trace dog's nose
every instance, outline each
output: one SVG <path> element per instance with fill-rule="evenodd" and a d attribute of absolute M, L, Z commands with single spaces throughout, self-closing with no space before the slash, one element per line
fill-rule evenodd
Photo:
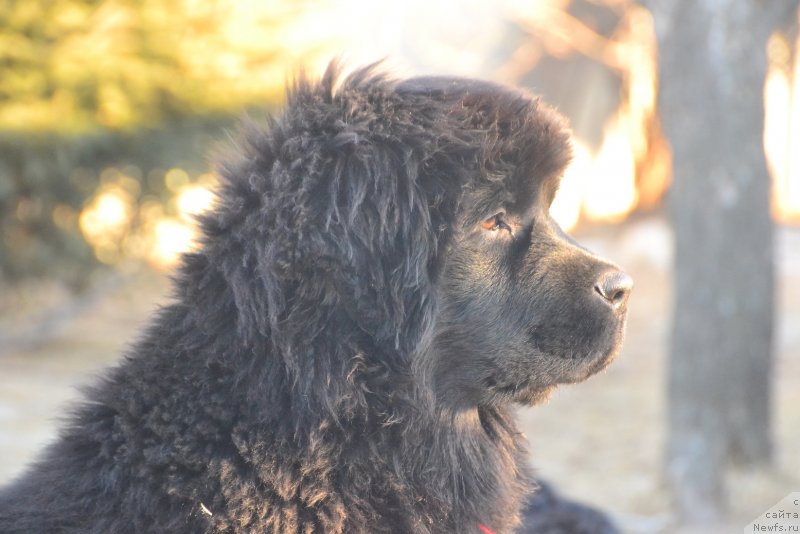
<path fill-rule="evenodd" d="M 606 272 L 602 274 L 594 287 L 595 291 L 612 306 L 616 311 L 625 307 L 633 286 L 633 278 L 624 272 L 615 270 Z"/>

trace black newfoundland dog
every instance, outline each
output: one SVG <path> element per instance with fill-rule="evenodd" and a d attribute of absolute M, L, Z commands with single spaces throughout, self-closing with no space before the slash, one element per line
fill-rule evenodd
<path fill-rule="evenodd" d="M 263 129 L 249 127 L 236 156 L 222 165 L 217 207 L 202 219 L 202 249 L 185 256 L 175 284 L 175 302 L 165 307 L 118 367 L 88 393 L 54 442 L 28 472 L 0 493 L 0 533 L 508 533 L 518 527 L 532 483 L 525 443 L 510 414 L 512 405 L 543 402 L 558 384 L 579 382 L 606 367 L 620 350 L 631 279 L 612 264 L 589 253 L 565 235 L 547 213 L 570 155 L 568 131 L 557 114 L 521 91 L 482 81 L 429 77 L 397 82 L 366 68 L 342 80 L 333 67 L 319 83 L 297 82 L 281 115 Z"/>

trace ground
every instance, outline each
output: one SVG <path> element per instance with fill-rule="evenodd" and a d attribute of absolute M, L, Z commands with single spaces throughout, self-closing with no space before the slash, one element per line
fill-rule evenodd
<path fill-rule="evenodd" d="M 530 436 L 535 465 L 541 476 L 554 482 L 561 492 L 608 510 L 627 534 L 741 532 L 745 525 L 790 492 L 800 489 L 800 294 L 800 227 L 779 227 L 777 245 L 779 306 L 776 325 L 775 414 L 777 465 L 770 473 L 734 473 L 730 493 L 732 516 L 727 523 L 694 531 L 674 526 L 661 476 L 664 432 L 667 338 L 669 327 L 671 288 L 671 234 L 662 217 L 652 215 L 614 226 L 588 227 L 574 234 L 584 245 L 622 265 L 634 278 L 636 284 L 631 301 L 626 346 L 619 358 L 606 372 L 580 385 L 561 388 L 547 405 L 518 411 L 523 430 Z M 8 340 L 19 335 L 29 337 L 28 325 L 47 308 L 64 300 L 64 293 L 56 288 L 25 289 L 0 300 L 0 483 L 11 478 L 52 437 L 65 405 L 79 394 L 76 386 L 89 383 L 98 371 L 114 361 L 139 330 L 157 304 L 167 299 L 169 285 L 166 277 L 135 269 L 120 275 L 101 277 L 95 297 L 71 311 L 69 320 L 55 322 L 59 330 L 45 332 L 45 341 L 34 347 L 9 348 Z"/>

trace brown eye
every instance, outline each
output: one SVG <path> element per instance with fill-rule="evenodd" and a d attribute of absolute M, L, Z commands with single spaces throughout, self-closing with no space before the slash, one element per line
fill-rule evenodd
<path fill-rule="evenodd" d="M 514 235 L 511 227 L 505 220 L 505 214 L 499 213 L 481 222 L 481 227 L 486 230 L 492 231 L 505 230 Z"/>

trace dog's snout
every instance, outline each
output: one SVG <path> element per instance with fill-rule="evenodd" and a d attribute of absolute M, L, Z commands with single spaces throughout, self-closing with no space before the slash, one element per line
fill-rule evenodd
<path fill-rule="evenodd" d="M 614 270 L 602 274 L 594 287 L 595 291 L 615 309 L 622 309 L 625 307 L 633 286 L 633 278 L 623 271 Z"/>

